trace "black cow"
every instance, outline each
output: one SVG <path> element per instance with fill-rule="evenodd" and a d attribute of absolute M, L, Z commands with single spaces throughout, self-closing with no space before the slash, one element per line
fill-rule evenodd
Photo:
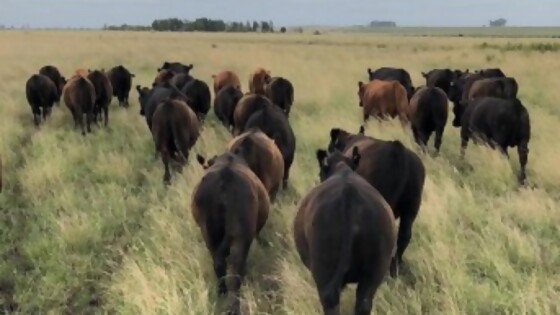
<path fill-rule="evenodd" d="M 192 101 L 188 103 L 202 122 L 205 118 L 210 109 L 211 97 L 211 93 L 208 85 L 204 81 L 197 79 L 193 79 L 186 83 L 181 90 L 182 93 Z"/>
<path fill-rule="evenodd" d="M 143 88 L 139 85 L 136 86 L 139 95 L 140 111 L 140 115 L 145 116 L 147 124 L 150 130 L 152 130 L 152 121 L 153 115 L 158 106 L 161 102 L 167 98 L 182 100 L 188 104 L 191 101 L 173 85 L 168 82 L 160 85 L 157 85 L 150 89 L 145 87 Z"/>
<path fill-rule="evenodd" d="M 32 110 L 35 126 L 39 126 L 41 119 L 45 120 L 49 116 L 53 106 L 60 98 L 57 88 L 52 80 L 47 76 L 40 74 L 34 74 L 26 81 L 26 98 Z"/>
<path fill-rule="evenodd" d="M 425 178 L 425 167 L 417 154 L 407 148 L 399 141 L 386 141 L 366 136 L 362 127 L 359 134 L 351 134 L 346 131 L 337 128 L 331 129 L 330 134 L 329 152 L 341 151 L 346 157 L 351 157 L 354 146 L 358 147 L 361 157 L 359 165 L 355 171 L 377 189 L 392 208 L 395 218 L 400 220 L 396 254 L 391 264 L 391 276 L 396 277 L 403 258 L 402 258 L 412 236 L 412 227 L 420 208 Z"/>
<path fill-rule="evenodd" d="M 484 69 L 476 70 L 475 73 L 479 74 L 486 78 L 502 78 L 506 77 L 505 73 L 499 68 L 486 68 L 488 69 Z"/>
<path fill-rule="evenodd" d="M 66 80 L 61 74 L 57 67 L 51 65 L 47 65 L 40 68 L 39 73 L 40 74 L 44 75 L 51 79 L 55 85 L 57 89 L 57 97 L 56 101 L 57 105 L 60 103 L 60 99 L 62 96 L 62 92 L 64 87 L 66 83 Z"/>
<path fill-rule="evenodd" d="M 163 63 L 162 67 L 157 69 L 158 73 L 159 72 L 163 70 L 170 70 L 176 74 L 180 73 L 184 73 L 189 74 L 190 70 L 194 68 L 193 64 L 186 65 L 179 62 L 167 62 L 167 61 Z"/>
<path fill-rule="evenodd" d="M 373 81 L 375 79 L 387 81 L 391 80 L 395 80 L 401 83 L 407 92 L 408 99 L 410 100 L 415 90 L 409 73 L 405 70 L 401 68 L 383 67 L 374 71 L 370 68 L 367 69 L 370 81 Z"/>
<path fill-rule="evenodd" d="M 447 122 L 448 112 L 448 101 L 447 96 L 441 88 L 437 87 L 420 87 L 415 93 L 410 102 L 409 111 L 408 115 L 410 120 L 412 129 L 416 142 L 424 148 L 427 144 L 432 133 L 435 132 L 435 148 L 438 153 L 442 142 L 442 136 Z"/>
<path fill-rule="evenodd" d="M 117 97 L 119 102 L 119 106 L 125 107 L 129 107 L 129 96 L 132 85 L 132 79 L 136 76 L 132 73 L 122 65 L 119 65 L 109 70 L 107 74 L 111 83 L 113 90 L 113 96 Z"/>
<path fill-rule="evenodd" d="M 256 111 L 250 116 L 241 132 L 243 132 L 255 128 L 259 129 L 269 137 L 274 140 L 280 151 L 284 159 L 284 168 L 283 189 L 287 188 L 290 170 L 294 159 L 296 147 L 296 140 L 295 135 L 288 119 L 284 112 L 279 107 L 272 105 L 268 105 Z"/>
<path fill-rule="evenodd" d="M 325 315 L 340 315 L 340 295 L 345 286 L 350 283 L 358 283 L 356 297 L 354 315 L 369 315 L 372 309 L 373 299 L 389 268 L 394 252 L 396 236 L 395 220 L 390 207 L 378 191 L 365 180 L 354 172 L 360 162 L 360 154 L 355 146 L 350 157 L 346 157 L 337 151 L 329 157 L 325 150 L 318 150 L 317 155 L 321 176 L 321 183 L 310 191 L 301 201 L 293 225 L 295 243 L 299 256 L 306 267 L 311 271 Z"/>
<path fill-rule="evenodd" d="M 89 80 L 93 85 L 95 89 L 96 99 L 94 109 L 95 120 L 96 124 L 101 115 L 102 111 L 104 115 L 104 125 L 107 126 L 108 124 L 108 108 L 112 100 L 113 93 L 113 89 L 110 80 L 103 70 L 95 70 L 89 72 L 87 76 Z"/>
<path fill-rule="evenodd" d="M 482 97 L 471 101 L 466 105 L 461 105 L 454 108 L 455 117 L 452 125 L 456 127 L 461 127 L 461 155 L 464 156 L 468 141 L 472 136 L 474 140 L 480 140 L 486 143 L 491 147 L 500 149 L 503 154 L 510 157 L 507 151 L 508 147 L 517 147 L 520 165 L 520 171 L 518 177 L 519 182 L 522 186 L 526 184 L 526 166 L 529 152 L 528 145 L 531 134 L 530 117 L 528 112 L 519 99 L 508 100 L 494 97 Z"/>
<path fill-rule="evenodd" d="M 468 73 L 468 70 L 464 72 L 460 70 L 442 69 L 433 69 L 426 73 L 422 71 L 422 75 L 426 80 L 426 86 L 431 87 L 438 87 L 442 89 L 446 94 L 449 94 L 449 90 L 452 82 L 454 81 L 464 73 Z"/>
<path fill-rule="evenodd" d="M 274 104 L 278 106 L 289 116 L 290 111 L 294 101 L 294 89 L 292 83 L 288 80 L 282 77 L 273 77 L 265 86 L 265 94 Z"/>
<path fill-rule="evenodd" d="M 234 118 L 234 114 L 236 106 L 243 95 L 242 91 L 234 85 L 228 85 L 220 89 L 215 98 L 213 107 L 215 114 L 225 127 L 231 132 L 233 132 Z"/>
<path fill-rule="evenodd" d="M 186 73 L 180 73 L 173 75 L 173 76 L 170 81 L 173 85 L 175 85 L 179 90 L 183 90 L 186 85 L 194 79 L 190 74 Z"/>

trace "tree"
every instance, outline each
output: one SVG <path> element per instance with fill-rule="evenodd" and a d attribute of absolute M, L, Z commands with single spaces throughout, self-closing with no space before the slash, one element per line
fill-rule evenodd
<path fill-rule="evenodd" d="M 507 20 L 503 18 L 500 18 L 496 20 L 490 20 L 489 23 L 490 27 L 502 27 L 506 26 Z"/>
<path fill-rule="evenodd" d="M 285 33 L 286 32 L 286 28 L 285 27 L 281 27 L 280 30 L 281 33 Z"/>
<path fill-rule="evenodd" d="M 259 29 L 259 23 L 257 21 L 253 21 L 252 27 L 252 31 L 255 32 L 257 32 Z"/>

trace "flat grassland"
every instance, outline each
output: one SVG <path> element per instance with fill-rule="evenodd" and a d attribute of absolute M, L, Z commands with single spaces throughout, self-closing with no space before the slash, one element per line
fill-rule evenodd
<path fill-rule="evenodd" d="M 168 190 L 162 185 L 163 165 L 153 158 L 154 147 L 144 117 L 140 116 L 136 90 L 131 91 L 131 108 L 122 109 L 112 102 L 109 128 L 94 128 L 94 133 L 84 138 L 73 127 L 71 116 L 64 104 L 54 109 L 52 118 L 37 131 L 25 98 L 25 80 L 45 64 L 55 64 L 68 76 L 75 68 L 108 68 L 122 63 L 136 74 L 133 84 L 150 85 L 157 69 L 165 60 L 194 63 L 193 75 L 211 84 L 211 75 L 227 67 L 239 73 L 246 91 L 248 74 L 259 65 L 293 81 L 296 99 L 290 119 L 297 137 L 296 159 L 291 172 L 290 188 L 281 195 L 263 232 L 271 246 L 252 245 L 248 263 L 248 275 L 243 295 L 251 314 L 319 314 L 320 306 L 312 279 L 299 260 L 292 241 L 292 224 L 298 200 L 319 182 L 315 150 L 327 146 L 331 127 L 341 127 L 356 133 L 362 118 L 356 95 L 358 80 L 367 81 L 367 67 L 396 66 L 409 70 L 416 85 L 424 84 L 420 72 L 439 67 L 470 69 L 498 66 L 519 81 L 520 97 L 530 112 L 532 128 L 528 169 L 531 189 L 517 189 L 515 173 L 519 169 L 516 150 L 510 150 L 510 162 L 486 147 L 469 145 L 465 162 L 459 159 L 459 131 L 451 126 L 451 109 L 440 156 L 422 155 L 427 171 L 423 202 L 405 258 L 406 267 L 398 280 L 386 279 L 374 301 L 374 314 L 560 314 L 560 118 L 560 59 L 558 53 L 534 51 L 530 47 L 544 43 L 558 44 L 552 39 L 491 39 L 492 46 L 481 45 L 489 39 L 399 37 L 358 34 L 297 35 L 293 34 L 255 35 L 80 32 L 1 32 L 0 37 L 0 152 L 3 161 L 5 189 L 0 198 L 0 309 L 25 314 L 220 314 L 224 305 L 217 297 L 211 260 L 190 212 L 191 192 L 204 173 L 193 157 L 197 152 L 207 156 L 222 152 L 230 136 L 212 113 L 183 176 L 176 176 Z M 421 152 L 396 122 L 368 123 L 366 134 L 385 139 L 398 139 L 414 150 Z M 354 285 L 343 293 L 343 310 L 349 315 L 353 307 Z M 529 48 L 511 51 L 502 48 L 510 43 Z"/>

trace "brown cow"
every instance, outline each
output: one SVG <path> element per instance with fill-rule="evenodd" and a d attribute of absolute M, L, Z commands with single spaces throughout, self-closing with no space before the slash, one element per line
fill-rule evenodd
<path fill-rule="evenodd" d="M 165 170 L 163 181 L 169 185 L 171 177 L 169 165 L 172 158 L 182 167 L 188 162 L 189 153 L 190 149 L 194 146 L 200 135 L 200 123 L 194 111 L 183 101 L 175 99 L 166 99 L 158 105 L 153 115 L 152 126 L 151 130 L 156 150 L 156 154 L 160 152 Z"/>
<path fill-rule="evenodd" d="M 175 73 L 171 70 L 165 69 L 161 69 L 163 70 L 159 71 L 155 78 L 153 84 L 152 82 L 152 86 L 154 86 L 168 82 L 172 82 L 171 81 L 175 75 Z"/>
<path fill-rule="evenodd" d="M 369 116 L 373 116 L 379 119 L 383 119 L 388 116 L 392 118 L 398 116 L 402 124 L 406 124 L 407 120 L 406 113 L 408 105 L 407 90 L 397 81 L 385 81 L 376 79 L 366 84 L 360 81 L 358 84 L 359 107 L 363 107 L 363 113 L 364 121 L 367 121 Z"/>
<path fill-rule="evenodd" d="M 258 94 L 252 94 L 250 93 L 243 96 L 239 101 L 235 108 L 233 116 L 233 120 L 234 124 L 233 129 L 233 135 L 239 135 L 243 130 L 250 116 L 259 110 L 267 106 L 274 106 L 270 100 L 266 96 Z"/>
<path fill-rule="evenodd" d="M 222 123 L 228 130 L 228 131 L 233 132 L 232 128 L 234 123 L 233 118 L 234 112 L 239 100 L 243 97 L 243 93 L 238 89 L 231 85 L 229 85 L 224 87 L 219 91 L 214 100 L 214 113 Z"/>
<path fill-rule="evenodd" d="M 419 212 L 426 173 L 423 162 L 416 153 L 406 147 L 399 141 L 386 141 L 366 136 L 362 127 L 359 134 L 352 134 L 344 130 L 336 128 L 331 129 L 330 134 L 329 152 L 333 153 L 339 151 L 351 159 L 353 147 L 358 147 L 361 155 L 361 159 L 356 172 L 378 190 L 393 210 L 395 219 L 400 219 L 396 255 L 393 259 L 391 266 L 391 277 L 398 277 L 399 268 L 402 264 L 404 253 L 409 244 L 412 234 L 413 224 Z"/>
<path fill-rule="evenodd" d="M 72 76 L 76 76 L 87 77 L 87 76 L 91 71 L 89 69 L 79 68 L 80 69 L 76 69 L 74 75 Z"/>
<path fill-rule="evenodd" d="M 249 82 L 249 91 L 250 93 L 261 94 L 265 95 L 265 85 L 269 82 L 271 78 L 270 71 L 263 68 L 258 68 L 250 75 Z"/>
<path fill-rule="evenodd" d="M 74 76 L 68 81 L 63 91 L 64 102 L 71 112 L 75 123 L 75 127 L 81 127 L 82 135 L 86 135 L 83 119 L 84 119 L 83 115 L 87 115 L 87 132 L 91 133 L 91 124 L 94 118 L 94 108 L 96 100 L 95 86 L 87 79 L 87 75 L 85 76 L 81 75 L 85 72 L 79 72 L 81 73 Z"/>
<path fill-rule="evenodd" d="M 245 132 L 239 136 L 231 140 L 228 145 L 228 151 L 233 152 L 238 151 L 247 162 L 248 165 L 262 182 L 267 190 L 271 201 L 275 201 L 276 195 L 282 184 L 284 173 L 284 160 L 282 154 L 274 141 L 264 133 L 258 129 L 252 129 Z"/>
<path fill-rule="evenodd" d="M 113 88 L 109 78 L 103 69 L 101 70 L 95 70 L 89 73 L 87 77 L 94 86 L 96 95 L 96 99 L 94 109 L 94 113 L 96 125 L 102 111 L 104 115 L 104 125 L 107 126 L 108 124 L 108 109 L 113 97 Z"/>
<path fill-rule="evenodd" d="M 237 74 L 236 75 L 233 71 L 227 70 L 221 72 L 216 75 L 212 75 L 214 82 L 213 86 L 214 90 L 214 95 L 218 95 L 216 94 L 224 87 L 230 85 L 232 85 L 238 89 L 241 90 L 241 85 L 240 80 Z"/>
<path fill-rule="evenodd" d="M 305 266 L 311 271 L 325 315 L 340 315 L 340 297 L 342 289 L 349 283 L 358 283 L 354 315 L 369 315 L 372 309 L 373 299 L 377 290 L 388 271 L 395 249 L 396 233 L 395 220 L 390 207 L 379 192 L 360 176 L 354 172 L 360 162 L 360 155 L 355 146 L 351 158 L 343 156 L 339 151 L 329 156 L 325 150 L 316 150 L 321 174 L 321 183 L 310 191 L 300 202 L 293 226 L 295 244 L 300 257 Z"/>
<path fill-rule="evenodd" d="M 417 89 L 410 101 L 408 112 L 408 116 L 411 122 L 411 125 L 415 140 L 424 150 L 432 133 L 435 132 L 435 144 L 436 153 L 440 151 L 442 141 L 442 137 L 447 121 L 449 109 L 447 96 L 444 90 L 438 87 L 432 86 L 430 87 L 424 86 Z"/>
<path fill-rule="evenodd" d="M 207 247 L 212 257 L 215 272 L 218 282 L 218 293 L 222 295 L 230 292 L 230 314 L 241 314 L 240 305 L 240 289 L 246 273 L 246 263 L 249 251 L 254 239 L 258 237 L 268 218 L 270 207 L 269 197 L 263 184 L 247 165 L 243 158 L 234 153 L 227 152 L 206 162 L 204 157 L 198 155 L 197 160 L 206 169 L 205 174 L 198 185 L 194 189 L 191 206 L 193 216 L 200 229 Z M 228 261 L 231 272 L 227 273 Z"/>

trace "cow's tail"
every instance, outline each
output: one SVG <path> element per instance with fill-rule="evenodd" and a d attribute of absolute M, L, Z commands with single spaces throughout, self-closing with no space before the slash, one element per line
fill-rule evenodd
<path fill-rule="evenodd" d="M 352 250 L 354 237 L 353 232 L 354 221 L 356 220 L 355 215 L 358 211 L 352 208 L 353 201 L 359 198 L 359 194 L 353 186 L 347 184 L 343 189 L 341 194 L 342 198 L 337 206 L 338 216 L 339 223 L 341 227 L 340 250 L 338 254 L 338 260 L 336 268 L 330 280 L 322 293 L 322 300 L 327 301 L 332 301 L 336 300 L 336 296 L 340 294 L 340 290 L 346 273 L 350 267 L 352 256 Z"/>
<path fill-rule="evenodd" d="M 206 226 L 211 242 L 219 244 L 217 250 L 219 252 L 225 252 L 227 248 L 229 248 L 231 244 L 231 238 L 226 231 L 228 207 L 235 206 L 236 204 L 227 200 L 224 200 L 224 196 L 228 195 L 225 191 L 228 185 L 232 181 L 234 174 L 230 167 L 226 167 L 221 170 L 219 174 L 220 178 L 220 184 L 217 188 L 219 193 L 220 198 L 217 202 L 217 210 L 208 212 L 208 217 L 206 221 Z"/>
<path fill-rule="evenodd" d="M 178 112 L 175 107 L 176 105 L 169 101 L 168 104 L 171 116 L 168 116 L 170 120 L 169 128 L 176 148 L 178 152 L 183 158 L 186 164 L 189 153 L 190 148 L 188 136 L 185 132 L 192 126 L 189 126 L 190 122 L 181 120 Z M 179 106 L 184 106 L 183 104 Z"/>

